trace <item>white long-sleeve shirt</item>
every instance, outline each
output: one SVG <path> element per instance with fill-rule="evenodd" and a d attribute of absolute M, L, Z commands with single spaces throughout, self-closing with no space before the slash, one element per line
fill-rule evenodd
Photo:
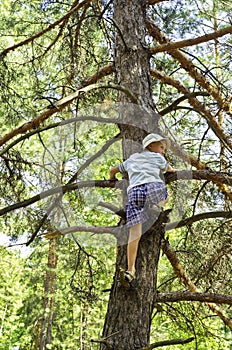
<path fill-rule="evenodd" d="M 160 175 L 160 172 L 164 172 L 168 169 L 168 164 L 166 160 L 160 153 L 156 153 L 146 150 L 140 153 L 134 153 L 126 160 L 118 166 L 121 173 L 127 172 L 129 179 L 129 184 L 128 191 L 133 187 L 143 184 L 147 183 L 156 182 L 164 182 Z"/>

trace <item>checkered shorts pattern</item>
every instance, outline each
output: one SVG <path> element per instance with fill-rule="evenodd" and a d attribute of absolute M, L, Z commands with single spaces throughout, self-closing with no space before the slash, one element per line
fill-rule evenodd
<path fill-rule="evenodd" d="M 128 193 L 128 198 L 126 206 L 126 215 L 127 219 L 126 226 L 131 227 L 137 224 L 146 222 L 149 218 L 147 212 L 146 214 L 146 209 L 150 207 L 154 204 L 158 204 L 160 202 L 164 200 L 168 197 L 168 192 L 166 187 L 164 183 L 160 182 L 154 182 L 152 183 L 144 184 L 131 188 Z"/>

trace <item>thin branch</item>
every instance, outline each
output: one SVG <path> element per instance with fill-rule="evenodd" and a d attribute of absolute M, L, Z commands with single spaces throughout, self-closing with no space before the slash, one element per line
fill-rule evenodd
<path fill-rule="evenodd" d="M 175 339 L 163 341 L 158 341 L 160 342 L 153 343 L 147 346 L 142 348 L 141 350 L 151 350 L 158 347 L 168 346 L 172 345 L 176 345 L 181 344 L 181 345 L 189 343 L 193 341 L 194 339 L 194 337 L 190 337 L 192 338 L 180 339 Z"/>
<path fill-rule="evenodd" d="M 111 139 L 106 142 L 98 152 L 97 152 L 91 157 L 83 164 L 82 164 L 78 170 L 72 177 L 68 182 L 68 184 L 73 182 L 77 180 L 80 175 L 93 161 L 99 157 L 114 143 L 121 139 L 121 133 L 119 133 Z"/>
<path fill-rule="evenodd" d="M 104 88 L 108 88 L 123 91 L 131 100 L 131 102 L 137 104 L 137 100 L 130 90 L 123 86 L 111 83 L 112 84 L 94 84 L 84 87 L 79 88 L 73 93 L 65 97 L 60 100 L 53 106 L 47 109 L 43 112 L 37 117 L 30 121 L 13 130 L 4 136 L 0 140 L 0 146 L 1 146 L 8 141 L 13 138 L 13 137 L 39 127 L 39 125 L 55 113 L 59 112 L 72 103 L 75 99 L 80 97 L 82 93 L 88 92 L 94 89 Z"/>
<path fill-rule="evenodd" d="M 67 183 L 66 185 L 73 183 L 83 171 L 87 168 L 89 164 L 96 159 L 102 154 L 115 142 L 120 138 L 120 133 L 117 135 L 112 139 L 108 140 L 102 148 L 85 162 L 78 170 L 70 179 Z M 59 196 L 58 195 L 50 206 L 46 211 L 46 212 L 40 221 L 40 222 L 31 236 L 27 243 L 28 246 L 34 240 L 38 233 L 40 229 L 43 225 L 53 210 L 58 204 L 62 199 L 63 195 L 62 191 Z"/>
<path fill-rule="evenodd" d="M 161 2 L 167 1 L 169 0 L 148 0 L 147 3 L 148 1 L 148 5 L 153 5 L 157 4 Z"/>
<path fill-rule="evenodd" d="M 64 126 L 72 123 L 76 123 L 86 121 L 94 121 L 99 123 L 114 124 L 120 125 L 122 122 L 122 120 L 115 118 L 105 118 L 90 116 L 79 116 L 81 117 L 77 117 L 68 119 L 48 125 L 44 127 L 39 128 L 27 133 L 26 135 L 22 135 L 0 151 L 0 156 L 1 156 L 7 152 L 16 145 L 21 142 L 29 138 L 34 135 L 39 134 L 43 132 L 60 126 Z"/>
<path fill-rule="evenodd" d="M 169 106 L 161 111 L 159 111 L 159 114 L 163 116 L 169 113 L 175 109 L 177 105 L 187 99 L 194 98 L 198 96 L 209 96 L 209 93 L 205 92 L 203 92 L 199 91 L 199 92 L 188 93 L 180 97 L 176 100 Z"/>
<path fill-rule="evenodd" d="M 229 26 L 217 31 L 212 32 L 196 38 L 184 40 L 177 42 L 170 42 L 163 44 L 159 46 L 156 46 L 151 49 L 153 54 L 166 51 L 170 52 L 170 51 L 186 47 L 191 46 L 210 41 L 228 34 L 232 34 L 232 26 Z"/>
<path fill-rule="evenodd" d="M 185 226 L 191 225 L 196 222 L 203 220 L 215 218 L 223 218 L 228 219 L 232 218 L 232 211 L 218 211 L 216 212 L 212 212 L 197 214 L 193 216 L 182 220 L 178 222 L 174 222 L 166 225 L 166 229 L 167 231 L 171 230 L 175 228 L 179 228 Z"/>
<path fill-rule="evenodd" d="M 232 142 L 231 142 L 223 129 L 216 120 L 215 118 L 208 109 L 206 109 L 204 105 L 193 95 L 191 96 L 192 93 L 183 85 L 178 81 L 166 75 L 162 72 L 152 69 L 151 72 L 151 76 L 152 76 L 164 83 L 170 85 L 174 87 L 180 92 L 184 94 L 187 98 L 190 104 L 191 105 L 205 118 L 208 124 L 211 128 L 215 134 L 229 151 L 232 152 Z M 171 111 L 171 109 L 169 110 L 168 108 L 158 113 L 164 115 L 169 112 Z"/>
<path fill-rule="evenodd" d="M 204 76 L 198 72 L 192 61 L 188 59 L 186 55 L 183 54 L 180 50 L 176 49 L 171 49 L 173 50 L 168 51 L 171 56 L 178 61 L 181 65 L 197 83 L 212 95 L 218 103 L 223 110 L 230 115 L 232 115 L 231 110 L 231 103 L 230 99 L 224 99 L 220 94 L 218 90 L 214 88 L 214 86 L 210 84 Z M 154 37 L 160 44 L 166 44 L 171 42 L 159 28 L 151 21 L 147 20 L 146 23 L 150 35 Z"/>
<path fill-rule="evenodd" d="M 116 206 L 110 203 L 108 203 L 100 201 L 98 204 L 98 205 L 103 207 L 111 211 L 115 214 L 119 216 L 120 217 L 125 220 L 126 218 L 126 213 L 124 209 L 123 208 L 119 208 Z"/>
<path fill-rule="evenodd" d="M 94 343 L 101 343 L 99 344 L 103 343 L 106 347 L 109 350 L 113 350 L 112 346 L 108 344 L 107 340 L 112 337 L 120 333 L 121 332 L 117 331 L 104 338 L 100 339 L 91 339 L 90 341 Z"/>
<path fill-rule="evenodd" d="M 64 236 L 71 233 L 84 232 L 86 232 L 96 234 L 108 234 L 112 235 L 116 237 L 118 236 L 118 231 L 123 232 L 121 231 L 125 228 L 121 227 L 115 226 L 89 226 L 75 225 L 77 226 L 66 227 L 68 228 L 53 231 L 53 232 L 39 234 L 38 237 L 43 237 L 43 236 L 50 239 L 50 238 L 54 238 L 60 236 Z M 27 241 L 26 245 L 29 245 Z"/>
<path fill-rule="evenodd" d="M 156 302 L 163 303 L 173 302 L 188 301 L 209 302 L 209 303 L 222 304 L 232 305 L 232 296 L 230 295 L 226 295 L 214 293 L 189 292 L 187 291 L 181 291 L 179 292 L 157 293 L 157 297 Z"/>
<path fill-rule="evenodd" d="M 198 288 L 196 286 L 189 277 L 184 270 L 184 269 L 174 250 L 171 248 L 170 244 L 167 239 L 163 239 L 162 245 L 162 249 L 164 253 L 167 257 L 173 268 L 176 274 L 180 279 L 181 283 L 183 283 L 190 291 L 195 293 L 199 292 Z M 219 316 L 226 326 L 228 326 L 232 331 L 232 320 L 227 317 L 223 312 L 216 304 L 208 302 L 206 302 L 207 307 L 208 306 L 210 310 L 214 312 Z"/>
<path fill-rule="evenodd" d="M 98 18 L 98 21 L 100 21 L 109 7 L 113 1 L 114 0 L 109 0 L 107 4 L 106 4 L 104 8 L 100 14 Z"/>
<path fill-rule="evenodd" d="M 0 57 L 4 57 L 5 56 L 11 51 L 13 51 L 18 48 L 22 46 L 26 45 L 31 42 L 38 38 L 44 34 L 50 31 L 60 24 L 61 23 L 69 18 L 73 13 L 77 11 L 82 7 L 91 2 L 91 0 L 83 0 L 82 2 L 74 7 L 62 17 L 58 20 L 51 24 L 46 28 L 38 33 L 14 45 L 7 48 L 0 53 Z"/>

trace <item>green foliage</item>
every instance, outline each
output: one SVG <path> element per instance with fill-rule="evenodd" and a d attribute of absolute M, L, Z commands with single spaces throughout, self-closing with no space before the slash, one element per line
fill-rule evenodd
<path fill-rule="evenodd" d="M 17 254 L 9 252 L 2 246 L 0 249 L 0 282 L 1 280 L 0 289 L 0 313 L 1 317 L 0 330 L 0 349 L 10 349 L 17 341 L 20 335 L 20 330 L 18 330 L 24 326 L 24 320 L 21 320 L 18 311 L 21 306 L 22 306 L 24 297 L 26 294 L 26 290 L 25 286 L 23 282 L 24 278 L 23 263 L 23 259 Z"/>
<path fill-rule="evenodd" d="M 79 245 L 77 238 L 73 239 L 66 239 L 59 241 L 58 264 L 56 271 L 57 277 L 55 291 L 52 295 L 55 300 L 55 304 L 53 326 L 53 338 L 51 348 L 72 350 L 74 346 L 79 348 L 81 343 L 89 343 L 91 339 L 99 335 L 99 330 L 102 328 L 104 320 L 102 316 L 106 311 L 108 293 L 102 290 L 110 288 L 114 271 L 112 261 L 114 260 L 115 248 L 106 249 L 104 248 L 89 248 L 85 249 Z M 19 344 L 19 349 L 25 349 L 31 346 L 37 346 L 39 341 L 37 337 L 39 333 L 42 313 L 43 313 L 42 302 L 44 278 L 44 273 L 46 270 L 46 251 L 49 245 L 43 240 L 43 244 L 37 247 L 33 254 L 25 260 L 25 271 L 24 278 L 27 282 L 27 293 L 24 298 L 23 304 L 19 310 L 20 320 L 23 324 L 18 323 L 18 330 L 21 335 L 17 343 L 12 342 L 11 345 Z"/>
<path fill-rule="evenodd" d="M 10 212 L 2 217 L 0 223 L 1 232 L 7 234 L 14 245 L 21 236 L 27 241 L 37 231 L 37 238 L 32 242 L 33 252 L 27 259 L 5 249 L 0 249 L 0 332 L 0 349 L 4 350 L 17 348 L 21 350 L 36 348 L 40 342 L 41 322 L 44 313 L 43 298 L 54 297 L 54 316 L 52 324 L 52 343 L 47 345 L 47 349 L 97 349 L 98 345 L 90 343 L 91 338 L 100 338 L 110 289 L 113 280 L 116 245 L 115 239 L 103 233 L 79 232 L 56 238 L 59 246 L 58 255 L 58 265 L 55 271 L 55 291 L 49 295 L 44 295 L 45 274 L 52 269 L 48 268 L 49 245 L 45 234 L 72 226 L 116 226 L 120 218 L 98 203 L 105 202 L 123 208 L 121 189 L 86 188 L 66 193 L 49 216 L 45 217 L 58 195 L 42 199 L 32 205 Z M 0 43 L 1 56 L 0 63 L 0 124 L 2 136 L 17 126 L 30 121 L 52 105 L 55 101 L 72 93 L 100 68 L 112 61 L 114 38 L 111 6 L 105 13 L 99 22 L 99 7 L 107 2 L 91 2 L 91 6 L 81 9 L 52 29 L 16 49 L 4 54 L 4 50 L 44 30 L 67 13 L 72 5 L 69 1 L 64 2 L 32 0 L 28 2 L 1 0 L 0 5 L 1 16 Z M 94 89 L 77 99 L 68 107 L 52 116 L 40 126 L 41 130 L 34 126 L 33 133 L 19 136 L 5 144 L 10 147 L 0 158 L 0 191 L 2 208 L 27 199 L 45 190 L 67 184 L 77 172 L 76 182 L 97 179 L 108 179 L 110 167 L 122 161 L 121 143 L 117 141 L 106 150 L 102 150 L 110 139 L 119 133 L 119 126 L 110 123 L 87 120 L 87 117 L 118 118 L 118 92 L 111 89 Z M 170 241 L 187 273 L 201 291 L 231 294 L 231 221 L 211 218 L 168 233 Z M 230 350 L 232 346 L 231 334 L 206 307 L 197 303 L 164 304 L 160 310 L 155 309 L 150 341 L 196 336 L 194 341 L 183 349 L 214 350 Z M 171 40 L 175 41 L 201 35 L 214 29 L 217 21 L 217 30 L 228 25 L 230 1 L 199 2 L 177 0 L 170 3 L 162 2 L 148 9 L 148 15 Z M 227 172 L 232 166 L 229 152 L 224 151 L 226 161 L 222 161 L 220 143 L 201 114 L 185 99 L 161 120 L 161 124 L 185 151 L 205 163 L 213 170 Z M 169 185 L 171 216 L 172 222 L 198 213 L 222 210 L 226 207 L 225 197 L 214 184 L 190 182 Z M 228 49 L 232 38 L 224 37 L 218 40 L 219 48 L 217 57 L 215 41 L 184 49 L 186 55 L 195 66 L 227 100 L 231 80 L 231 56 Z M 176 60 L 167 53 L 160 53 L 151 58 L 151 66 L 178 81 L 191 92 L 203 91 Z M 177 100 L 182 94 L 171 85 L 155 80 L 152 83 L 152 91 L 157 110 L 161 111 Z M 158 280 L 159 291 L 177 291 L 183 288 L 165 257 L 161 257 Z M 199 101 L 218 118 L 219 109 L 213 97 L 198 95 Z M 168 159 L 173 166 L 179 169 L 186 168 L 186 163 L 169 152 Z M 229 136 L 232 132 L 230 118 L 224 118 L 224 128 Z M 223 305 L 222 309 L 231 319 L 231 310 Z M 105 77 L 101 80 L 107 83 L 115 78 Z M 74 122 L 65 124 L 70 118 L 81 118 Z M 148 44 L 154 46 L 153 39 L 148 38 Z"/>

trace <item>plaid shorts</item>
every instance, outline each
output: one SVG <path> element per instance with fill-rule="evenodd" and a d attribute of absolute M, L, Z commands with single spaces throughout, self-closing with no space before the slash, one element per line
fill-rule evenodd
<path fill-rule="evenodd" d="M 149 218 L 146 210 L 154 204 L 157 204 L 164 200 L 168 198 L 168 192 L 166 187 L 163 182 L 154 182 L 152 183 L 144 184 L 131 188 L 128 193 L 128 198 L 126 206 L 126 219 L 127 217 L 126 226 L 131 227 L 137 224 L 146 222 Z"/>

